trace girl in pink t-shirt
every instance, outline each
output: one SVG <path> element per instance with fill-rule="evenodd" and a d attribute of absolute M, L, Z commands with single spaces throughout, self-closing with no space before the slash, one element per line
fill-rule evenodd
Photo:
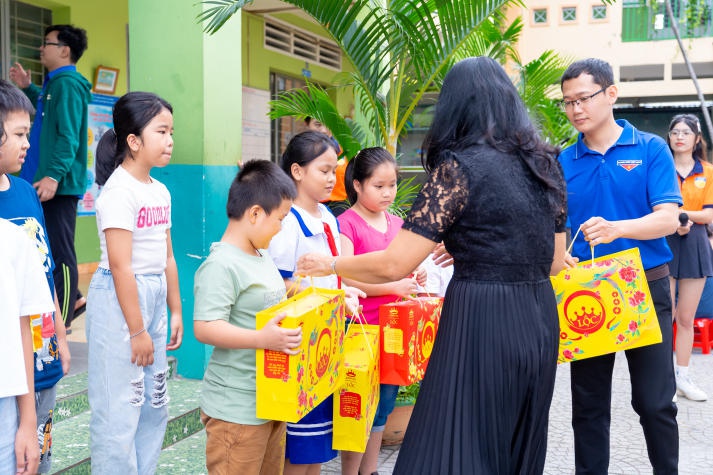
<path fill-rule="evenodd" d="M 345 188 L 352 207 L 338 217 L 340 227 L 341 255 L 346 256 L 384 250 L 395 236 L 403 224 L 403 219 L 386 211 L 395 199 L 397 187 L 397 165 L 393 157 L 383 148 L 376 147 L 362 150 L 350 161 L 345 174 Z M 342 451 L 342 474 L 371 474 L 376 472 L 380 447 L 386 419 L 393 409 L 398 386 L 381 384 L 380 402 L 365 453 Z M 383 284 L 368 284 L 344 279 L 346 283 L 360 289 L 367 294 L 367 298 L 360 298 L 360 303 L 363 307 L 363 314 L 369 324 L 379 324 L 378 306 L 396 301 L 405 296 L 417 293 L 419 289 L 416 277 Z"/>

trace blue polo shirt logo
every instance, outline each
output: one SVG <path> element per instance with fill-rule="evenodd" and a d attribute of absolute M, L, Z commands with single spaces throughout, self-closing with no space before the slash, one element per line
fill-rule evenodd
<path fill-rule="evenodd" d="M 617 165 L 628 171 L 630 171 L 634 169 L 643 163 L 643 161 L 641 160 L 617 160 Z"/>

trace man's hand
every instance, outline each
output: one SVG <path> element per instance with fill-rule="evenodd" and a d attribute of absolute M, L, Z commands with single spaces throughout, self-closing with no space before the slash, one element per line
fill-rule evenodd
<path fill-rule="evenodd" d="M 687 235 L 690 231 L 693 221 L 690 220 L 689 219 L 685 225 L 680 225 L 677 229 L 677 233 L 682 236 L 683 236 Z"/>
<path fill-rule="evenodd" d="M 589 219 L 581 225 L 581 230 L 585 236 L 585 240 L 589 242 L 591 246 L 610 243 L 620 237 L 621 234 L 617 228 L 615 222 L 608 221 L 601 217 L 596 216 Z"/>
<path fill-rule="evenodd" d="M 19 63 L 15 63 L 9 70 L 9 78 L 20 88 L 24 89 L 30 86 L 31 82 L 31 70 L 25 70 Z"/>
<path fill-rule="evenodd" d="M 58 186 L 58 182 L 50 177 L 45 177 L 38 181 L 34 183 L 33 186 L 36 190 L 39 200 L 43 202 L 53 199 L 56 193 Z"/>

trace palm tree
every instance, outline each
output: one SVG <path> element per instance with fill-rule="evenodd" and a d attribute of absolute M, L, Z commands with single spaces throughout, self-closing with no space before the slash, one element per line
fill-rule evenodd
<path fill-rule="evenodd" d="M 511 77 L 533 120 L 537 123 L 544 138 L 553 144 L 562 146 L 576 139 L 576 131 L 560 108 L 558 100 L 552 90 L 556 89 L 561 77 L 571 60 L 560 56 L 552 50 L 546 50 L 538 57 L 523 65 L 516 47 L 523 29 L 523 19 L 517 16 L 510 24 L 506 23 L 507 17 L 501 12 L 495 12 L 488 21 L 483 23 L 455 54 L 455 61 L 473 56 L 488 56 L 498 61 L 511 72 Z"/>
<path fill-rule="evenodd" d="M 285 2 L 301 8 L 326 29 L 355 67 L 355 72 L 342 74 L 339 83 L 353 87 L 355 98 L 355 118 L 348 122 L 341 116 L 325 92 L 310 84 L 306 90 L 287 91 L 276 101 L 272 102 L 271 118 L 283 115 L 312 116 L 324 123 L 332 132 L 344 150 L 347 157 L 352 157 L 362 146 L 382 146 L 395 156 L 399 138 L 406 129 L 413 112 L 426 93 L 438 89 L 445 74 L 455 59 L 457 52 L 483 22 L 508 3 L 521 3 L 504 0 L 355 0 L 349 1 L 327 0 L 285 0 Z M 212 34 L 251 0 L 207 0 L 203 2 L 211 6 L 199 15 L 199 20 L 205 22 L 205 31 Z"/>

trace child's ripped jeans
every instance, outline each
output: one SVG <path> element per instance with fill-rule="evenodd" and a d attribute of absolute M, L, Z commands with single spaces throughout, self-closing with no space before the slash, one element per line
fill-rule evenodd
<path fill-rule="evenodd" d="M 168 418 L 167 369 L 166 347 L 167 335 L 166 284 L 165 275 L 135 275 L 144 327 L 153 340 L 154 350 L 154 362 L 152 366 L 140 367 L 131 363 L 131 346 L 129 330 L 118 302 L 111 271 L 99 268 L 93 276 L 87 297 L 86 328 L 88 347 L 88 396 L 91 409 L 90 430 L 91 470 L 94 475 L 114 474 L 153 474 L 156 470 Z"/>

